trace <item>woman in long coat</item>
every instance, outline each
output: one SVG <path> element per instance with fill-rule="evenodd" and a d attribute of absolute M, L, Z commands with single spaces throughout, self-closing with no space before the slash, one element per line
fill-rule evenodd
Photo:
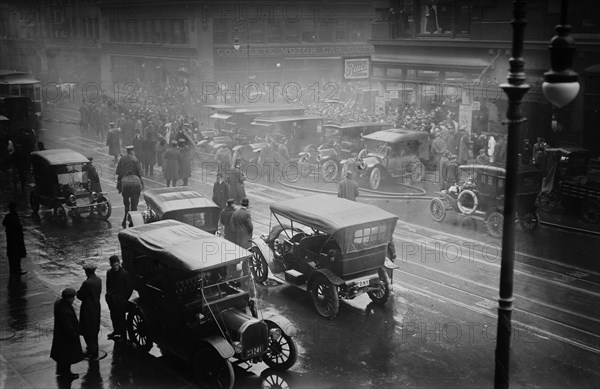
<path fill-rule="evenodd" d="M 54 305 L 54 325 L 53 338 L 50 357 L 57 362 L 57 374 L 65 377 L 78 378 L 70 370 L 70 365 L 78 362 L 83 359 L 82 347 L 80 342 L 79 325 L 75 311 L 72 305 L 75 298 L 76 293 L 74 289 L 68 288 L 62 291 L 62 298 L 56 301 Z"/>
<path fill-rule="evenodd" d="M 163 157 L 163 165 L 164 163 L 163 171 L 166 181 L 167 187 L 169 187 L 171 182 L 173 183 L 173 187 L 175 187 L 178 179 L 179 179 L 179 166 L 180 152 L 177 146 L 177 141 L 173 140 L 171 143 L 172 147 L 168 149 L 165 153 Z"/>

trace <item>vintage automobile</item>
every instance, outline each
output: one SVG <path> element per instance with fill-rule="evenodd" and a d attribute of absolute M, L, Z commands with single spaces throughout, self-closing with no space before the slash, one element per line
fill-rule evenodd
<path fill-rule="evenodd" d="M 369 186 L 373 190 L 377 190 L 380 186 L 382 179 L 401 178 L 409 177 L 414 182 L 421 181 L 425 173 L 425 164 L 429 158 L 429 133 L 421 131 L 413 131 L 402 129 L 387 129 L 363 136 L 366 146 L 358 155 L 357 168 L 358 166 L 357 177 L 362 180 L 367 181 Z M 354 170 L 354 163 L 349 167 L 350 161 L 343 161 L 342 171 L 350 168 Z"/>
<path fill-rule="evenodd" d="M 143 196 L 147 207 L 147 211 L 131 211 L 128 215 L 128 225 L 130 227 L 162 220 L 169 219 L 178 220 L 184 223 L 194 226 L 215 235 L 218 228 L 218 224 L 221 210 L 213 201 L 202 194 L 188 187 L 166 187 L 164 188 L 158 188 L 148 189 L 143 192 Z"/>
<path fill-rule="evenodd" d="M 200 131 L 203 139 L 196 144 L 197 149 L 202 157 L 206 157 L 206 155 L 214 155 L 219 149 L 224 148 L 231 150 L 231 148 L 237 143 L 230 136 L 226 135 L 222 135 L 212 130 L 205 131 Z"/>
<path fill-rule="evenodd" d="M 37 214 L 41 206 L 52 210 L 56 222 L 62 226 L 66 225 L 69 217 L 78 222 L 83 216 L 96 215 L 104 220 L 108 220 L 112 212 L 111 204 L 107 197 L 105 192 L 95 192 L 91 190 L 91 184 L 87 178 L 86 167 L 90 162 L 87 157 L 75 151 L 68 149 L 50 149 L 52 150 L 35 151 L 30 154 L 35 184 L 30 194 L 30 205 L 34 214 Z"/>
<path fill-rule="evenodd" d="M 341 164 L 343 160 L 351 157 L 353 153 L 357 153 L 361 150 L 361 146 L 363 142 L 362 137 L 374 132 L 391 128 L 391 124 L 376 122 L 363 122 L 331 123 L 332 122 L 323 124 L 324 139 L 325 141 L 318 149 L 318 154 L 316 159 L 322 166 L 323 175 L 327 177 L 332 176 L 337 179 L 341 168 Z"/>
<path fill-rule="evenodd" d="M 543 171 L 543 184 L 538 200 L 541 209 L 548 212 L 554 211 L 560 204 L 581 214 L 584 220 L 590 223 L 600 223 L 600 174 L 589 171 L 590 151 L 580 147 L 564 147 L 562 148 L 549 148 L 545 150 L 545 157 L 541 167 Z"/>
<path fill-rule="evenodd" d="M 251 282 L 248 261 L 252 257 L 251 253 L 229 241 L 175 220 L 164 220 L 123 230 L 118 234 L 123 260 L 123 266 L 132 276 L 137 297 L 130 299 L 127 314 L 127 335 L 140 350 L 148 352 L 155 342 L 165 356 L 180 358 L 191 363 L 198 380 L 209 387 L 232 388 L 235 378 L 231 362 L 252 364 L 262 361 L 275 370 L 286 370 L 293 366 L 297 358 L 297 349 L 292 337 L 295 330 L 289 321 L 279 316 L 259 319 L 256 302 L 244 288 L 248 288 Z"/>
<path fill-rule="evenodd" d="M 506 171 L 503 166 L 483 165 L 472 164 L 474 165 L 461 165 L 459 169 L 461 175 L 459 183 L 446 190 L 442 190 L 439 197 L 433 198 L 430 203 L 430 214 L 435 221 L 442 222 L 446 215 L 447 211 L 451 210 L 461 215 L 476 217 L 483 219 L 488 233 L 495 237 L 501 237 L 503 233 L 505 180 Z M 518 222 L 525 231 L 534 231 L 538 226 L 539 218 L 536 212 L 536 198 L 541 186 L 541 172 L 535 168 L 521 164 L 518 175 L 518 188 L 516 212 Z"/>
<path fill-rule="evenodd" d="M 375 304 L 383 305 L 389 300 L 391 293 L 391 282 L 388 273 L 397 267 L 386 257 L 398 217 L 374 206 L 326 195 L 314 195 L 270 204 L 272 227 L 269 234 L 253 240 L 251 250 L 254 255 L 249 268 L 258 282 L 266 282 L 270 271 L 273 277 L 310 292 L 317 312 L 325 318 L 332 319 L 338 314 L 339 298 L 352 299 L 359 295 L 366 293 Z"/>

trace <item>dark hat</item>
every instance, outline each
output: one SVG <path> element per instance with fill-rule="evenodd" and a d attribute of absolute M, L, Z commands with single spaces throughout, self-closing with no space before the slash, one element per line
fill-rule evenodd
<path fill-rule="evenodd" d="M 112 255 L 109 259 L 109 263 L 111 264 L 120 262 L 119 257 L 116 255 Z"/>
<path fill-rule="evenodd" d="M 90 162 L 93 161 L 94 158 L 92 157 L 88 157 L 88 159 Z"/>
<path fill-rule="evenodd" d="M 241 205 L 243 206 L 247 206 L 249 205 L 249 201 L 248 198 L 243 198 L 241 201 Z"/>
<path fill-rule="evenodd" d="M 76 295 L 76 291 L 72 288 L 67 288 L 62 291 L 61 295 L 63 299 L 73 297 L 77 296 Z"/>
<path fill-rule="evenodd" d="M 221 178 L 223 177 L 223 173 L 221 172 L 217 172 L 216 176 L 217 178 Z"/>
<path fill-rule="evenodd" d="M 83 269 L 86 271 L 95 271 L 97 268 L 95 264 L 91 263 L 88 262 L 83 265 Z"/>
<path fill-rule="evenodd" d="M 134 148 L 134 146 L 132 145 L 128 145 L 127 147 L 126 145 L 126 150 L 133 150 Z"/>
<path fill-rule="evenodd" d="M 235 200 L 233 199 L 227 199 L 227 205 L 233 205 L 233 204 Z"/>

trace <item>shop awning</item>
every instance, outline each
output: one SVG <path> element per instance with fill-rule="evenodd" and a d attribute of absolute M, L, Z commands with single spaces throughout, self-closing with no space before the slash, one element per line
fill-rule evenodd
<path fill-rule="evenodd" d="M 232 115 L 220 114 L 221 113 L 216 113 L 212 115 L 211 114 L 210 118 L 217 119 L 227 120 L 228 119 L 232 117 Z"/>
<path fill-rule="evenodd" d="M 489 66 L 489 61 L 484 60 L 477 58 L 468 58 L 456 56 L 423 55 L 400 54 L 402 55 L 376 56 L 372 56 L 372 63 L 384 63 L 406 65 L 418 65 L 420 69 L 426 68 L 431 69 L 439 69 L 441 70 L 450 68 L 455 69 L 483 69 Z"/>

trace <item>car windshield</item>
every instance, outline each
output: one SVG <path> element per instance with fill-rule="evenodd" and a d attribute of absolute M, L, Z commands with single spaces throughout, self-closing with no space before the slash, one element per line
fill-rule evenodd
<path fill-rule="evenodd" d="M 84 179 L 83 166 L 82 164 L 74 164 L 72 165 L 61 165 L 56 167 L 57 178 L 60 185 L 71 185 L 78 184 L 82 183 Z"/>

